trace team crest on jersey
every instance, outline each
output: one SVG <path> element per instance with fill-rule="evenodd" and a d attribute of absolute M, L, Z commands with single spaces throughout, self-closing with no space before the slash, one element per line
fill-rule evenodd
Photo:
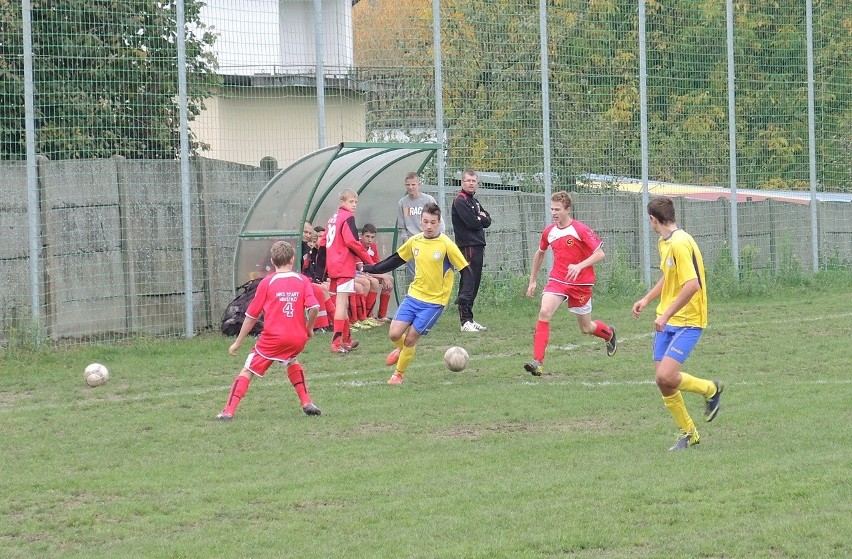
<path fill-rule="evenodd" d="M 566 245 L 568 246 L 572 246 L 574 245 L 574 241 L 573 237 L 569 236 L 568 236 L 566 240 Z"/>
<path fill-rule="evenodd" d="M 413 254 L 415 257 L 418 256 L 419 252 L 419 248 L 414 248 L 413 250 Z"/>
<path fill-rule="evenodd" d="M 667 267 L 671 268 L 674 267 L 674 262 L 672 258 L 671 257 L 667 257 L 666 262 Z"/>
<path fill-rule="evenodd" d="M 433 259 L 436 260 L 440 260 L 442 256 L 442 252 L 437 250 L 433 252 Z"/>

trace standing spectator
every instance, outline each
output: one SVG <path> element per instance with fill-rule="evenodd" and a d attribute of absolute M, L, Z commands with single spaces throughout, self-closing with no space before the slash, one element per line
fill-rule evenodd
<path fill-rule="evenodd" d="M 429 203 L 424 208 L 421 216 L 422 232 L 412 237 L 393 254 L 375 265 L 364 266 L 364 272 L 372 274 L 386 273 L 397 268 L 413 258 L 417 260 L 415 280 L 409 286 L 408 293 L 398 308 L 389 328 L 389 337 L 395 346 L 386 359 L 386 365 L 396 365 L 395 371 L 386 383 L 397 386 L 404 382 L 404 376 L 416 350 L 416 344 L 420 337 L 427 335 L 445 309 L 452 291 L 454 275 L 453 269 L 458 269 L 462 278 L 469 275 L 468 266 L 460 250 L 450 238 L 440 232 L 441 212 L 437 204 Z"/>
<path fill-rule="evenodd" d="M 438 203 L 431 195 L 421 192 L 421 177 L 415 172 L 410 172 L 406 175 L 404 183 L 407 194 L 401 198 L 398 205 L 399 211 L 397 223 L 398 237 L 398 244 L 401 245 L 411 237 L 421 232 L 420 218 L 424 207 L 427 203 Z M 413 259 L 407 263 L 407 275 L 409 283 L 414 280 L 414 269 L 415 263 Z M 445 225 L 441 219 L 439 231 L 445 233 Z"/>
<path fill-rule="evenodd" d="M 358 346 L 357 340 L 352 340 L 350 335 L 349 304 L 350 295 L 355 293 L 356 262 L 373 263 L 372 259 L 360 241 L 354 214 L 358 201 L 358 195 L 354 190 L 346 189 L 340 195 L 340 206 L 328 221 L 326 232 L 326 267 L 330 283 L 329 291 L 335 294 L 335 312 L 333 326 L 334 332 L 330 349 L 332 353 L 347 353 Z"/>
<path fill-rule="evenodd" d="M 271 261 L 275 269 L 259 283 L 255 296 L 245 313 L 245 320 L 236 339 L 229 348 L 229 353 L 234 357 L 262 313 L 264 317 L 264 326 L 255 346 L 248 356 L 242 369 L 232 385 L 224 410 L 216 416 L 221 420 L 231 420 L 241 400 L 247 392 L 254 374 L 262 378 L 273 363 L 279 362 L 286 366 L 288 377 L 297 392 L 304 413 L 310 415 L 320 415 L 320 409 L 313 404 L 305 382 L 304 371 L 297 358 L 311 337 L 319 306 L 309 281 L 302 275 L 294 271 L 295 251 L 293 246 L 285 241 L 278 241 L 271 247 Z"/>
<path fill-rule="evenodd" d="M 463 275 L 460 279 L 457 303 L 459 312 L 462 332 L 484 331 L 488 329 L 474 320 L 473 306 L 480 287 L 486 242 L 485 231 L 492 223 L 490 215 L 482 206 L 475 196 L 479 183 L 478 174 L 472 170 L 466 170 L 462 173 L 461 190 L 453 202 L 451 214 L 456 243 L 469 263 L 471 272 L 469 279 Z"/>
<path fill-rule="evenodd" d="M 705 398 L 704 419 L 710 423 L 718 414 L 723 386 L 719 381 L 698 378 L 681 371 L 682 366 L 697 343 L 707 324 L 707 299 L 706 280 L 702 255 L 693 238 L 679 227 L 675 220 L 674 204 L 670 198 L 660 197 L 651 200 L 647 207 L 651 227 L 659 235 L 658 246 L 662 276 L 655 286 L 642 298 L 634 303 L 632 311 L 636 319 L 649 302 L 659 297 L 654 324 L 655 333 L 653 355 L 656 383 L 662 395 L 664 404 L 671 414 L 681 433 L 675 443 L 669 450 L 683 450 L 700 442 L 700 436 L 686 408 L 681 390 L 699 394 Z"/>
<path fill-rule="evenodd" d="M 601 338 L 606 342 L 607 355 L 612 356 L 617 350 L 616 330 L 599 320 L 591 320 L 592 300 L 592 290 L 595 280 L 594 265 L 604 260 L 605 254 L 602 248 L 602 243 L 592 229 L 572 217 L 572 200 L 569 192 L 561 191 L 552 194 L 550 209 L 553 222 L 544 229 L 541 235 L 538 249 L 533 258 L 526 296 L 531 297 L 535 294 L 537 285 L 536 280 L 548 247 L 552 249 L 554 256 L 554 264 L 550 272 L 548 282 L 543 290 L 539 315 L 533 339 L 533 360 L 523 367 L 534 376 L 540 376 L 550 333 L 550 320 L 564 301 L 569 311 L 575 314 L 581 332 Z"/>

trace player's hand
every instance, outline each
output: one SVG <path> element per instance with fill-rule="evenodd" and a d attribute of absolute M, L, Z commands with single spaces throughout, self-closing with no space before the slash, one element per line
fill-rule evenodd
<path fill-rule="evenodd" d="M 364 267 L 364 263 L 360 261 L 358 262 L 356 262 L 356 270 L 360 272 L 362 272 Z"/>
<path fill-rule="evenodd" d="M 656 318 L 654 322 L 655 331 L 659 332 L 663 332 L 665 328 L 668 319 L 662 315 Z"/>
<path fill-rule="evenodd" d="M 566 280 L 575 280 L 583 268 L 575 264 L 571 264 L 567 266 Z"/>
<path fill-rule="evenodd" d="M 528 298 L 532 298 L 535 294 L 537 287 L 537 286 L 536 282 L 530 282 L 526 291 L 526 295 Z"/>
<path fill-rule="evenodd" d="M 634 303 L 632 309 L 633 317 L 638 318 L 640 314 L 647 304 L 644 300 L 639 300 Z"/>
<path fill-rule="evenodd" d="M 241 346 L 241 342 L 235 341 L 229 348 L 229 354 L 232 356 L 236 356 L 238 350 Z"/>

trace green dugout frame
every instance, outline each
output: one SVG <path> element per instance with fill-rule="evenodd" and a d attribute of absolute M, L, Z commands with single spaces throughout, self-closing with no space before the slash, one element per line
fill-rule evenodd
<path fill-rule="evenodd" d="M 300 159 L 276 174 L 258 194 L 247 212 L 236 243 L 233 265 L 234 288 L 269 271 L 269 249 L 276 240 L 287 240 L 297 248 L 298 262 L 301 262 L 301 241 L 303 225 L 306 221 L 323 226 L 339 205 L 339 193 L 349 187 L 359 193 L 356 221 L 359 228 L 372 222 L 378 230 L 377 245 L 382 259 L 397 249 L 397 203 L 404 194 L 404 176 L 411 171 L 421 173 L 431 159 L 442 146 L 436 143 L 350 143 L 346 142 L 318 150 Z M 394 286 L 396 302 L 400 299 L 400 283 L 405 277 L 404 268 L 401 274 L 395 274 Z"/>

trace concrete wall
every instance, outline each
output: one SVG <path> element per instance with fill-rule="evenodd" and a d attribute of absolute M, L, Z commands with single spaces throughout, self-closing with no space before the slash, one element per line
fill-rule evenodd
<path fill-rule="evenodd" d="M 54 339 L 106 338 L 136 335 L 179 335 L 185 332 L 182 207 L 179 161 L 130 161 L 117 157 L 110 159 L 79 161 L 38 160 L 38 187 L 41 224 L 41 268 L 39 282 L 45 333 Z M 217 329 L 225 306 L 232 298 L 233 248 L 250 205 L 271 176 L 257 167 L 200 158 L 191 163 L 191 229 L 194 317 L 196 330 Z M 24 162 L 0 162 L 0 300 L 4 311 L 0 319 L 0 340 L 6 340 L 14 329 L 27 326 L 31 314 L 26 174 Z M 810 206 L 770 201 L 741 203 L 738 208 L 741 251 L 748 254 L 748 265 L 759 269 L 777 271 L 793 260 L 809 271 L 811 260 Z M 480 189 L 479 198 L 495 219 L 489 230 L 486 273 L 503 279 L 527 275 L 542 226 L 551 219 L 543 196 L 509 191 Z M 608 257 L 599 271 L 603 277 L 616 259 L 636 269 L 642 268 L 642 221 L 646 219 L 640 196 L 630 193 L 576 194 L 574 216 L 592 226 L 604 241 Z M 679 224 L 696 238 L 709 268 L 718 259 L 730 237 L 730 209 L 728 200 L 704 201 L 679 198 L 675 200 Z M 823 264 L 852 262 L 852 203 L 822 201 L 818 206 L 820 257 Z M 658 266 L 654 233 L 649 236 L 652 269 Z M 449 208 L 455 193 L 449 192 L 444 203 Z M 396 199 L 388 201 L 388 211 L 396 211 Z"/>
<path fill-rule="evenodd" d="M 46 333 L 52 339 L 185 333 L 182 195 L 180 188 L 180 164 L 176 161 L 129 161 L 119 157 L 110 159 L 55 162 L 38 158 L 38 187 L 42 226 L 41 279 L 41 303 Z M 199 331 L 217 326 L 225 305 L 233 296 L 231 277 L 235 241 L 249 206 L 271 175 L 255 167 L 200 158 L 191 165 L 191 230 L 194 322 Z M 23 163 L 0 163 L 0 232 L 0 298 L 5 312 L 0 320 L 0 339 L 7 339 L 9 330 L 27 323 L 31 314 L 26 177 Z"/>

